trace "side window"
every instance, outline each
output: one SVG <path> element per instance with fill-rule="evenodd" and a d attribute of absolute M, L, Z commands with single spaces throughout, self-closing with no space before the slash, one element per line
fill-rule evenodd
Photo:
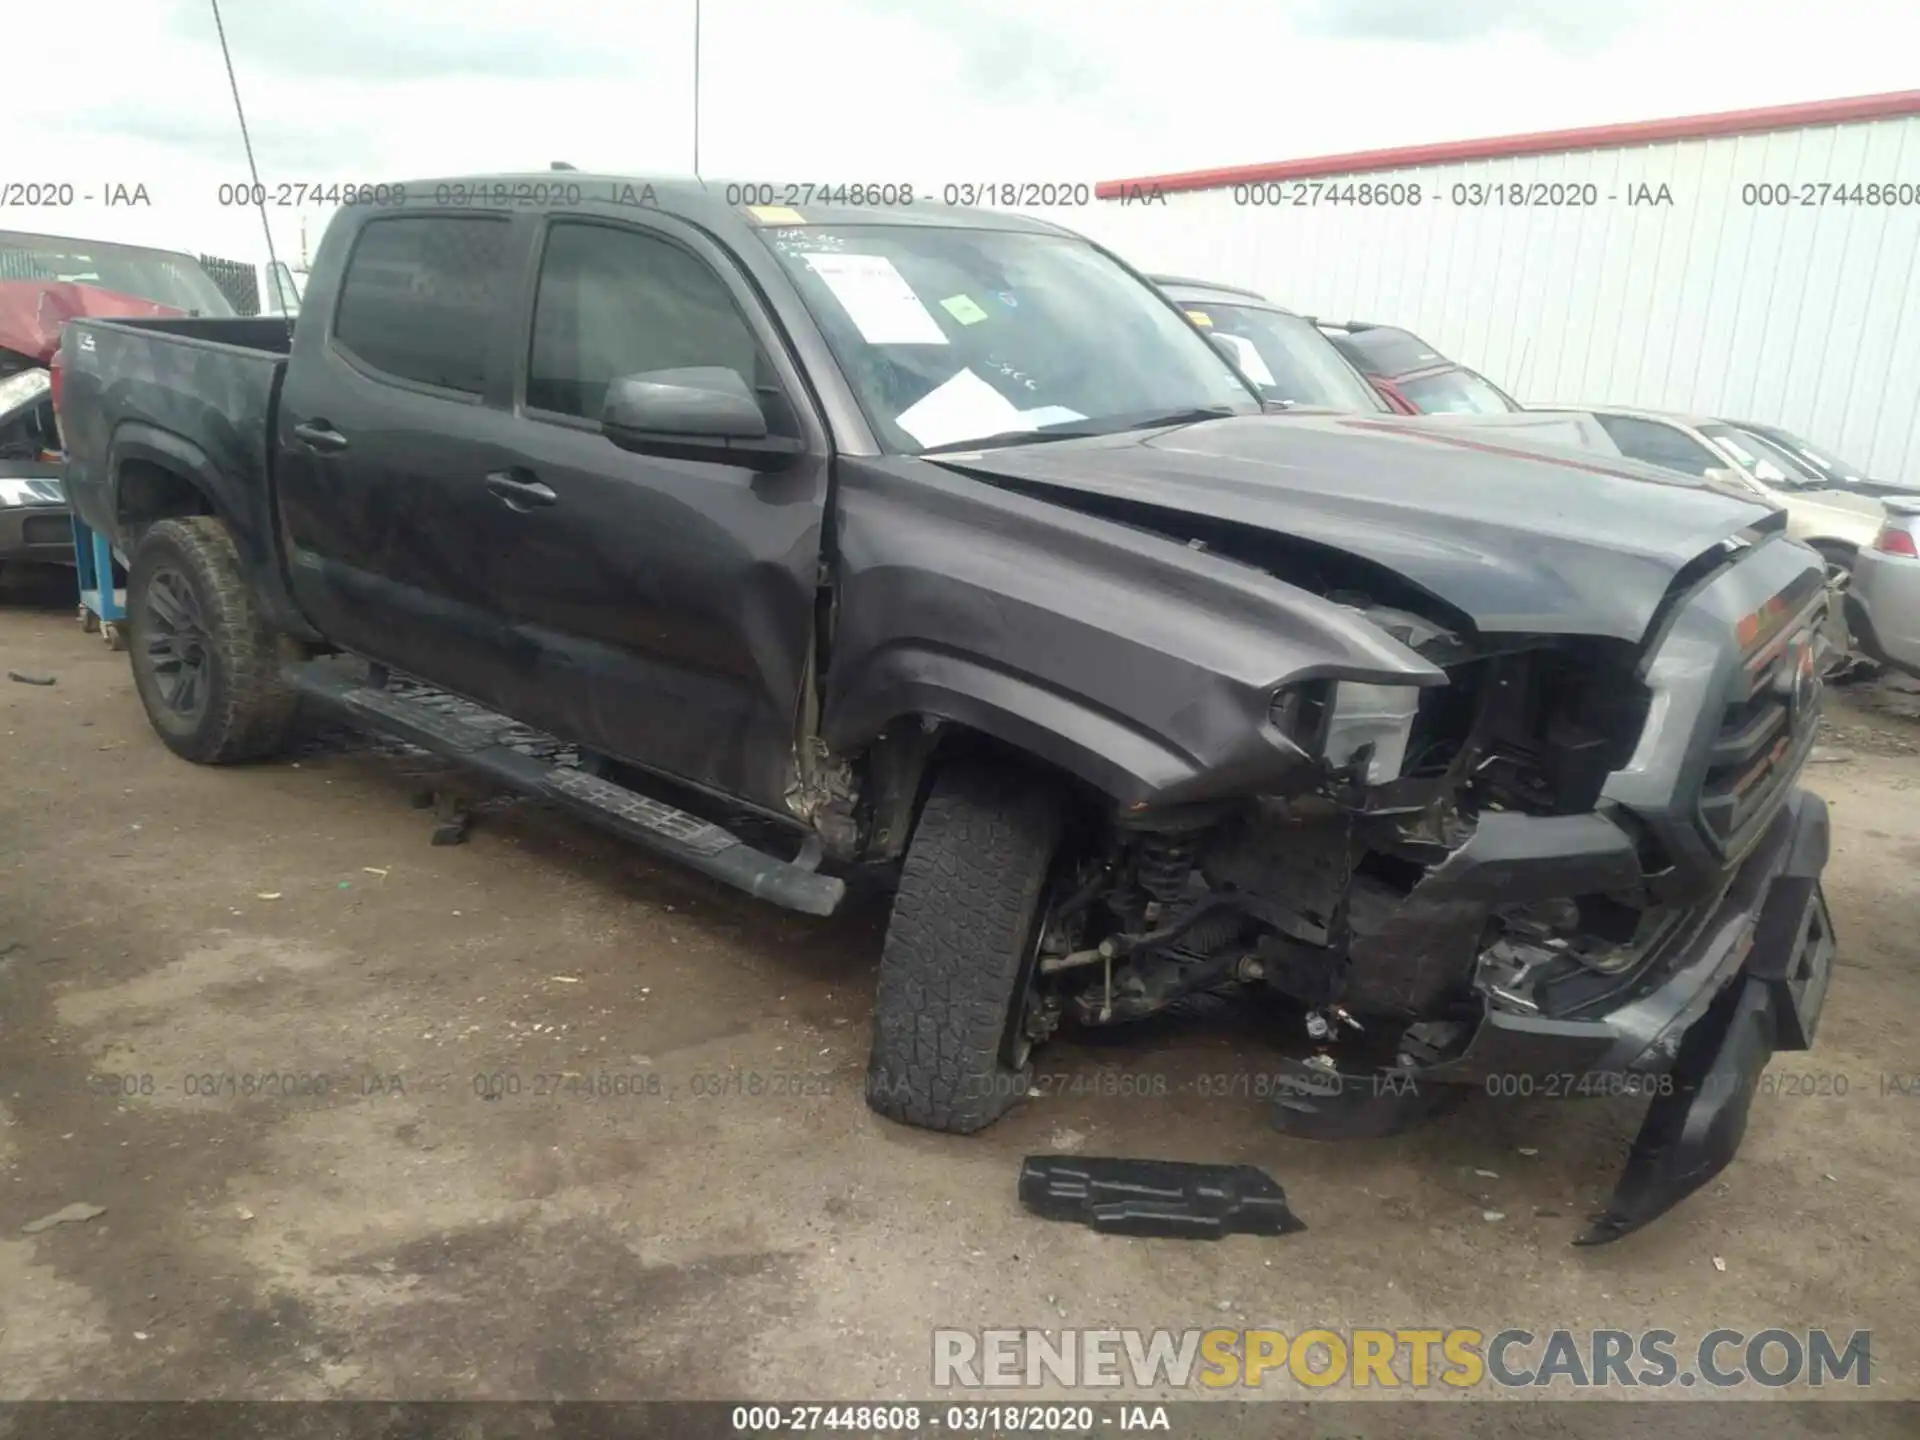
<path fill-rule="evenodd" d="M 1657 422 L 1621 416 L 1605 415 L 1598 417 L 1603 428 L 1627 457 L 1697 476 L 1704 476 L 1708 470 L 1721 466 L 1722 462 L 1708 449 L 1673 427 Z"/>
<path fill-rule="evenodd" d="M 598 420 L 610 382 L 618 377 L 652 370 L 718 366 L 732 369 L 760 393 L 771 425 L 781 429 L 777 387 L 753 334 L 721 279 L 701 260 L 672 242 L 633 231 L 586 223 L 558 223 L 549 233 L 539 278 L 530 351 L 526 403 L 531 408 Z"/>
<path fill-rule="evenodd" d="M 371 367 L 402 378 L 478 395 L 484 389 L 488 334 L 504 293 L 502 267 L 509 225 L 505 216 L 421 216 L 373 220 L 365 226 L 356 242 L 345 272 L 333 326 L 334 341 Z"/>

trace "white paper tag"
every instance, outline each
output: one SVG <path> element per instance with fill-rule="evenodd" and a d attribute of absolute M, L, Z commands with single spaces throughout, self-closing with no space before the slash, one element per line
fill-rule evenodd
<path fill-rule="evenodd" d="M 867 343 L 876 345 L 897 344 L 947 345 L 945 333 L 890 260 L 883 256 L 837 253 L 806 253 L 803 258 L 808 265 L 827 284 Z"/>
<path fill-rule="evenodd" d="M 1081 413 L 1062 406 L 1045 406 L 1019 411 L 1019 417 L 1024 424 L 1037 429 L 1045 426 L 1082 420 L 1087 417 Z"/>
<path fill-rule="evenodd" d="M 1215 330 L 1215 336 L 1220 340 L 1229 343 L 1235 352 L 1237 363 L 1245 375 L 1259 385 L 1270 387 L 1275 386 L 1277 382 L 1253 343 L 1242 337 Z"/>
<path fill-rule="evenodd" d="M 1033 428 L 1012 403 L 970 369 L 963 369 L 898 416 L 897 424 L 923 446 L 943 445 L 969 439 L 982 439 L 1002 432 Z"/>

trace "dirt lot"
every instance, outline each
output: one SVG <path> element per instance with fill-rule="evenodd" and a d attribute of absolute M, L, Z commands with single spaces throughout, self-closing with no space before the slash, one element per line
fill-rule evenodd
<path fill-rule="evenodd" d="M 246 770 L 200 769 L 171 758 L 146 727 L 122 657 L 80 633 L 59 594 L 42 607 L 0 610 L 0 667 L 58 677 L 52 687 L 0 681 L 0 836 L 0 1394 L 15 1398 L 925 1396 L 932 1327 L 1139 1325 L 1663 1327 L 1693 1338 L 1715 1327 L 1872 1329 L 1875 1394 L 1920 1397 L 1912 1301 L 1920 1289 L 1915 1136 L 1919 1066 L 1919 729 L 1899 694 L 1840 698 L 1812 784 L 1834 805 L 1838 850 L 1827 876 L 1843 954 L 1815 1052 L 1775 1063 L 1829 1094 L 1763 1094 L 1738 1162 L 1657 1226 L 1612 1247 L 1578 1252 L 1567 1242 L 1607 1191 L 1638 1117 L 1633 1104 L 1476 1101 L 1409 1139 L 1325 1147 L 1276 1137 L 1255 1100 L 1205 1098 L 1200 1077 L 1261 1072 L 1259 1040 L 1231 1023 L 1049 1053 L 1052 1093 L 970 1140 L 908 1132 L 871 1116 L 859 1095 L 883 904 L 818 923 L 761 907 L 525 804 L 485 817 L 465 847 L 431 847 L 428 818 L 408 806 L 418 762 L 364 745 Z M 1029 1219 L 1013 1197 L 1020 1156 L 1052 1148 L 1259 1163 L 1281 1180 L 1309 1231 L 1283 1240 L 1128 1241 Z M 1074 1092 L 1102 1076 L 1163 1077 L 1164 1097 Z M 96 1218 L 26 1234 L 21 1226 L 75 1202 L 106 1208 Z M 584 1097 L 560 1075 L 635 1093 Z"/>

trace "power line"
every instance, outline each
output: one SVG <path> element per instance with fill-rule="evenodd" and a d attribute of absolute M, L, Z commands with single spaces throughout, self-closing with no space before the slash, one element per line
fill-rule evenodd
<path fill-rule="evenodd" d="M 227 75 L 235 105 L 254 194 L 258 203 L 270 264 L 268 273 L 277 289 L 279 266 L 265 202 L 265 192 L 260 180 L 235 74 L 218 0 L 209 0 L 215 21 Z M 290 314 L 287 318 L 288 333 L 291 339 L 293 321 Z"/>

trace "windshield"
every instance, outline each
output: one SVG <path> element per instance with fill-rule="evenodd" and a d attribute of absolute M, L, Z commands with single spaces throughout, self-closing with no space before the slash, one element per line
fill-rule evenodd
<path fill-rule="evenodd" d="M 1428 376 L 1394 382 L 1400 393 L 1423 414 L 1503 414 L 1515 412 L 1519 407 L 1488 381 L 1470 370 L 1453 369 Z"/>
<path fill-rule="evenodd" d="M 1188 317 L 1210 334 L 1222 338 L 1235 349 L 1238 366 L 1260 389 L 1265 399 L 1296 405 L 1328 408 L 1345 412 L 1382 413 L 1390 411 L 1373 388 L 1316 327 L 1304 318 L 1272 309 L 1209 302 L 1183 302 Z"/>
<path fill-rule="evenodd" d="M 1258 414 L 1261 404 L 1211 346 L 1157 293 L 1088 244 L 1072 237 L 966 228 L 858 226 L 789 228 L 762 232 L 801 294 L 882 442 L 889 449 L 912 454 L 977 441 L 1012 443 L 1024 434 L 1060 436 L 1111 431 L 1200 411 Z"/>
<path fill-rule="evenodd" d="M 190 314 L 215 317 L 232 317 L 235 311 L 204 269 L 188 255 L 137 247 L 14 233 L 0 235 L 0 281 L 67 282 L 88 285 L 163 305 Z"/>
<path fill-rule="evenodd" d="M 1750 475 L 1766 484 L 1784 488 L 1818 488 L 1826 482 L 1816 472 L 1781 449 L 1753 433 L 1721 425 L 1699 426 L 1701 434 L 1712 440 L 1740 464 Z"/>

